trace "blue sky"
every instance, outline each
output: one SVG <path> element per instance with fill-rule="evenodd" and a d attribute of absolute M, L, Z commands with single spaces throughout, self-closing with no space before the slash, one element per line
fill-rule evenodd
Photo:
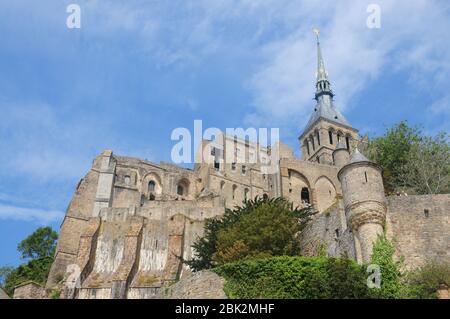
<path fill-rule="evenodd" d="M 204 127 L 279 127 L 282 140 L 298 151 L 297 138 L 313 109 L 314 77 L 316 63 L 314 35 L 311 30 L 315 25 L 321 28 L 323 53 L 334 91 L 336 104 L 354 126 L 370 136 L 381 134 L 385 128 L 403 119 L 422 126 L 429 135 L 449 128 L 450 112 L 448 84 L 450 79 L 450 3 L 446 1 L 389 1 L 181 0 L 162 1 L 80 0 L 51 0 L 31 1 L 15 0 L 0 2 L 0 265 L 17 265 L 20 261 L 16 249 L 17 243 L 39 226 L 48 224 L 58 230 L 75 186 L 89 168 L 93 158 L 105 148 L 112 148 L 115 153 L 145 158 L 155 161 L 170 161 L 171 131 L 178 127 L 192 128 L 194 119 L 202 119 Z M 66 8 L 71 2 L 81 6 L 81 29 L 68 29 Z M 381 29 L 367 29 L 367 5 L 377 2 L 381 9 Z"/>

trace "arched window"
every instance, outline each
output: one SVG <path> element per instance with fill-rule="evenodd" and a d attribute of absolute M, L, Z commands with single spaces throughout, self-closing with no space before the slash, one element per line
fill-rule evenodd
<path fill-rule="evenodd" d="M 320 140 L 320 134 L 318 130 L 316 130 L 316 137 L 318 145 L 319 147 L 321 143 Z"/>
<path fill-rule="evenodd" d="M 348 151 L 350 148 L 350 140 L 349 136 L 347 136 L 345 137 L 346 143 L 346 147 Z"/>
<path fill-rule="evenodd" d="M 177 194 L 181 196 L 185 195 L 184 194 L 184 187 L 182 185 L 178 185 L 177 188 Z"/>
<path fill-rule="evenodd" d="M 155 191 L 155 187 L 156 185 L 154 181 L 152 180 L 153 181 L 149 181 L 148 186 L 148 190 L 149 192 L 153 192 Z"/>
<path fill-rule="evenodd" d="M 329 138 L 329 142 L 332 146 L 333 144 L 333 131 L 331 130 L 328 131 Z"/>
<path fill-rule="evenodd" d="M 126 185 L 130 185 L 131 181 L 131 179 L 129 175 L 126 175 L 124 178 L 124 182 Z"/>
<path fill-rule="evenodd" d="M 244 193 L 244 200 L 247 201 L 248 197 L 249 189 L 247 188 L 245 188 Z"/>
<path fill-rule="evenodd" d="M 155 200 L 155 195 L 154 194 L 150 194 L 149 196 L 149 200 L 151 201 Z"/>
<path fill-rule="evenodd" d="M 301 201 L 305 203 L 310 203 L 310 198 L 309 191 L 307 187 L 303 187 L 305 188 L 302 188 L 301 193 Z"/>
<path fill-rule="evenodd" d="M 315 150 L 315 146 L 314 137 L 311 135 L 310 134 L 310 139 L 312 144 L 313 152 Z"/>
<path fill-rule="evenodd" d="M 342 137 L 343 137 L 343 134 L 340 132 L 337 133 L 337 138 L 338 144 L 340 142 Z"/>
<path fill-rule="evenodd" d="M 310 151 L 308 139 L 305 139 L 304 143 L 306 146 L 307 150 L 307 154 L 310 155 Z"/>
<path fill-rule="evenodd" d="M 233 185 L 232 190 L 232 199 L 235 199 L 237 186 L 235 185 Z"/>
<path fill-rule="evenodd" d="M 263 195 L 263 199 L 266 200 L 269 198 L 267 194 L 265 192 Z"/>

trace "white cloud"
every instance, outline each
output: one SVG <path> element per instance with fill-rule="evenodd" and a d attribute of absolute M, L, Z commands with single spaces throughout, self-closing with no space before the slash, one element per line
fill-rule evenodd
<path fill-rule="evenodd" d="M 251 122 L 255 117 L 264 122 L 279 122 L 290 125 L 301 125 L 305 123 L 313 107 L 314 77 L 314 69 L 316 61 L 313 35 L 310 30 L 316 23 L 322 30 L 322 49 L 335 93 L 338 108 L 345 111 L 354 95 L 367 87 L 373 79 L 392 69 L 411 73 L 412 90 L 416 86 L 426 90 L 433 81 L 449 80 L 450 62 L 449 34 L 450 22 L 448 18 L 448 4 L 434 1 L 378 1 L 382 11 L 382 29 L 367 29 L 366 24 L 367 14 L 365 10 L 369 1 L 333 1 L 326 10 L 322 7 L 323 1 L 308 2 L 315 12 L 321 12 L 320 17 L 310 25 L 300 22 L 294 31 L 277 40 L 264 44 L 260 53 L 264 58 L 264 62 L 253 76 L 249 86 L 254 96 L 254 112 L 248 117 Z"/>
<path fill-rule="evenodd" d="M 60 211 L 39 209 L 35 208 L 29 208 L 6 205 L 0 203 L 0 219 L 9 220 L 16 220 L 30 222 L 34 222 L 45 225 L 54 222 L 62 221 L 64 216 L 64 212 Z"/>

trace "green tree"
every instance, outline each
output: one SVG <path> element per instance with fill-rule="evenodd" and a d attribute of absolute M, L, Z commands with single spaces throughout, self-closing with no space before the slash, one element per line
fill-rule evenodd
<path fill-rule="evenodd" d="M 0 287 L 4 287 L 5 281 L 10 275 L 14 270 L 16 268 L 9 266 L 2 266 L 4 267 L 0 267 Z"/>
<path fill-rule="evenodd" d="M 370 141 L 363 152 L 371 159 L 383 167 L 383 180 L 387 194 L 399 191 L 405 191 L 421 194 L 430 194 L 445 193 L 450 191 L 450 145 L 447 133 L 440 133 L 433 137 L 424 135 L 418 127 L 410 127 L 405 120 L 387 130 L 385 134 Z"/>
<path fill-rule="evenodd" d="M 421 131 L 416 127 L 409 127 L 406 121 L 403 121 L 387 130 L 383 136 L 374 139 L 369 142 L 365 152 L 370 159 L 382 166 L 383 170 L 383 180 L 387 192 L 391 193 L 401 187 L 407 187 L 401 177 L 401 174 L 405 165 L 408 161 L 412 144 L 421 140 Z"/>
<path fill-rule="evenodd" d="M 27 263 L 19 266 L 9 273 L 4 282 L 4 288 L 7 293 L 11 296 L 13 295 L 15 287 L 20 284 L 24 282 L 31 281 L 44 285 L 48 276 L 53 261 L 53 257 L 44 257 L 31 260 Z"/>
<path fill-rule="evenodd" d="M 55 251 L 58 234 L 49 227 L 40 227 L 30 235 L 19 243 L 17 250 L 21 253 L 23 259 L 30 258 L 32 259 L 53 256 Z"/>
<path fill-rule="evenodd" d="M 257 198 L 244 202 L 243 206 L 232 209 L 227 209 L 224 215 L 219 218 L 206 220 L 204 236 L 198 239 L 193 246 L 196 253 L 195 257 L 189 261 L 184 261 L 195 270 L 206 269 L 232 261 L 241 259 L 250 258 L 298 254 L 300 245 L 298 234 L 314 213 L 311 208 L 293 208 L 293 204 L 282 198 L 270 199 Z"/>
<path fill-rule="evenodd" d="M 404 185 L 408 185 L 412 188 L 419 194 L 433 194 L 446 193 L 450 192 L 450 145 L 448 135 L 443 132 L 434 137 L 423 136 L 420 141 L 414 142 L 411 146 L 407 162 L 399 169 L 400 175 L 399 177 Z"/>
<path fill-rule="evenodd" d="M 21 265 L 16 268 L 10 267 L 4 267 L 0 268 L 0 284 L 11 297 L 16 286 L 27 281 L 33 281 L 41 284 L 45 284 L 53 261 L 53 257 L 56 245 L 58 234 L 49 227 L 40 227 L 21 242 L 19 244 L 17 249 L 23 259 L 30 259 L 28 262 Z"/>

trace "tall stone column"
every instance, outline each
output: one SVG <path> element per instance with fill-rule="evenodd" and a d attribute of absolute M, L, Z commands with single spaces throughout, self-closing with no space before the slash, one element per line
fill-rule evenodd
<path fill-rule="evenodd" d="M 115 163 L 113 160 L 113 154 L 112 150 L 105 150 L 102 154 L 100 172 L 98 181 L 96 194 L 92 216 L 98 218 L 101 208 L 110 207 L 112 199 L 112 194 L 114 182 L 115 168 Z"/>
<path fill-rule="evenodd" d="M 348 163 L 342 167 L 338 173 L 338 177 L 341 183 L 343 192 L 344 206 L 348 222 L 356 237 L 355 244 L 355 248 L 357 252 L 358 262 L 363 263 L 370 262 L 372 254 L 373 246 L 379 235 L 383 234 L 387 208 L 381 171 L 380 167 L 366 158 L 356 149 L 352 155 Z"/>

